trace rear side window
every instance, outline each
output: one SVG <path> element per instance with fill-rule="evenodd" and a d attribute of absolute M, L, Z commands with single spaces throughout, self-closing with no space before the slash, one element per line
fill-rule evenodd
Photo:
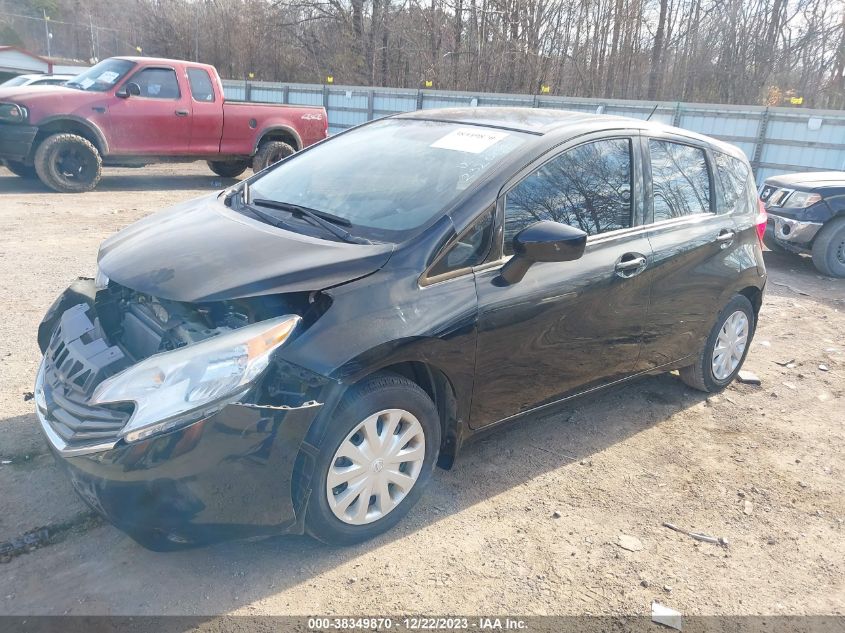
<path fill-rule="evenodd" d="M 506 255 L 512 254 L 512 239 L 521 230 L 538 221 L 547 220 L 568 224 L 592 235 L 630 227 L 632 223 L 631 200 L 631 144 L 629 139 L 620 138 L 589 142 L 568 150 L 546 163 L 523 180 L 507 194 L 505 213 L 505 238 L 504 251 Z"/>
<path fill-rule="evenodd" d="M 654 222 L 662 221 L 695 214 L 711 212 L 711 201 L 710 180 L 705 151 L 699 148 L 673 142 L 651 139 L 649 145 L 653 186 L 654 214 Z"/>
<path fill-rule="evenodd" d="M 718 213 L 747 212 L 751 211 L 747 207 L 749 199 L 748 191 L 750 180 L 750 170 L 745 162 L 733 157 L 716 152 L 715 157 L 716 172 L 720 187 L 720 192 L 717 198 Z"/>
<path fill-rule="evenodd" d="M 135 83 L 140 87 L 140 96 L 148 98 L 169 99 L 178 99 L 181 95 L 175 71 L 171 69 L 157 68 L 147 68 L 134 75 L 129 81 Z"/>
<path fill-rule="evenodd" d="M 213 86 L 210 76 L 204 69 L 196 68 L 189 68 L 187 71 L 192 96 L 195 101 L 206 102 L 212 102 L 215 100 Z"/>

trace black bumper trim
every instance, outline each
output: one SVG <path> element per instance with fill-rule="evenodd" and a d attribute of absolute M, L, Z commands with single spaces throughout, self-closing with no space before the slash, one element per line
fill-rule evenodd
<path fill-rule="evenodd" d="M 17 161 L 21 162 L 25 161 L 29 158 L 34 140 L 38 132 L 38 128 L 33 126 L 17 124 L 6 124 L 0 123 L 0 159 Z"/>

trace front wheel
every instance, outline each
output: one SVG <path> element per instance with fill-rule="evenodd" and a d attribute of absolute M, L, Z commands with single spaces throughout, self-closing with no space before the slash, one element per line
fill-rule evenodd
<path fill-rule="evenodd" d="M 679 369 L 681 380 L 691 387 L 704 392 L 719 392 L 731 383 L 739 372 L 747 355 L 755 329 L 755 315 L 751 303 L 745 296 L 736 295 L 720 313 L 695 364 Z"/>
<path fill-rule="evenodd" d="M 65 193 L 79 193 L 93 190 L 101 178 L 102 170 L 102 160 L 96 147 L 86 139 L 78 135 L 69 133 L 58 133 L 48 137 L 40 143 L 34 157 L 34 166 L 38 176 L 43 183 L 54 190 Z"/>
<path fill-rule="evenodd" d="M 214 173 L 224 178 L 235 178 L 239 176 L 250 166 L 250 162 L 247 160 L 233 160 L 229 161 L 207 161 L 207 164 Z"/>
<path fill-rule="evenodd" d="M 38 177 L 34 167 L 21 162 L 5 160 L 5 165 L 13 174 L 26 179 L 37 179 Z"/>
<path fill-rule="evenodd" d="M 812 260 L 815 267 L 823 274 L 834 277 L 845 277 L 845 216 L 830 221 L 824 226 L 814 240 L 812 248 Z"/>
<path fill-rule="evenodd" d="M 259 172 L 296 152 L 295 148 L 287 143 L 279 141 L 268 141 L 261 144 L 252 161 L 252 167 L 254 172 Z"/>
<path fill-rule="evenodd" d="M 432 473 L 439 451 L 441 436 L 439 418 L 434 403 L 419 386 L 402 376 L 384 373 L 373 376 L 350 388 L 326 428 L 312 479 L 313 484 L 306 515 L 306 529 L 311 536 L 327 544 L 348 545 L 369 539 L 386 531 L 398 523 L 419 499 Z"/>

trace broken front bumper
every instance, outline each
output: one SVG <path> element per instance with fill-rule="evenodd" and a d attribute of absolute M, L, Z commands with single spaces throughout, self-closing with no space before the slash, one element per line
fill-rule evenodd
<path fill-rule="evenodd" d="M 94 292 L 91 280 L 79 280 L 51 307 L 39 332 L 39 341 L 45 354 L 35 386 L 36 412 L 43 432 L 60 466 L 68 472 L 74 488 L 87 504 L 112 523 L 132 535 L 155 534 L 176 543 L 197 542 L 302 531 L 312 463 L 305 437 L 327 398 L 338 391 L 338 384 L 276 358 L 275 390 L 290 395 L 291 406 L 268 406 L 255 403 L 265 402 L 263 388 L 250 391 L 241 402 L 231 402 L 213 413 L 197 414 L 175 430 L 129 444 L 119 433 L 130 412 L 91 405 L 79 387 L 97 379 L 106 354 L 118 354 L 93 334 Z"/>

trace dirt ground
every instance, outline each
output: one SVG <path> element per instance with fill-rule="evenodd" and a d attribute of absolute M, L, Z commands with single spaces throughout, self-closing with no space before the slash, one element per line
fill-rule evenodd
<path fill-rule="evenodd" d="M 14 541 L 33 528 L 47 526 L 53 542 L 0 563 L 0 614 L 444 614 L 646 614 L 654 599 L 685 614 L 844 614 L 845 594 L 845 281 L 821 278 L 806 258 L 766 253 L 770 279 L 759 328 L 745 367 L 759 374 L 763 386 L 733 385 L 719 396 L 705 398 L 670 375 L 644 379 L 621 390 L 577 402 L 561 412 L 512 427 L 467 448 L 452 471 L 438 471 L 422 502 L 396 530 L 370 543 L 346 549 L 326 548 L 302 536 L 233 543 L 169 554 L 149 553 L 112 527 L 86 517 L 84 507 L 51 461 L 26 394 L 32 391 L 37 364 L 36 327 L 51 301 L 77 276 L 93 276 L 98 243 L 112 233 L 155 210 L 228 184 L 197 164 L 108 171 L 95 193 L 61 195 L 0 170 L 0 542 Z M 661 526 L 663 522 L 726 539 L 727 547 L 699 541 Z M 638 539 L 643 549 L 629 552 L 618 544 L 622 534 Z"/>

